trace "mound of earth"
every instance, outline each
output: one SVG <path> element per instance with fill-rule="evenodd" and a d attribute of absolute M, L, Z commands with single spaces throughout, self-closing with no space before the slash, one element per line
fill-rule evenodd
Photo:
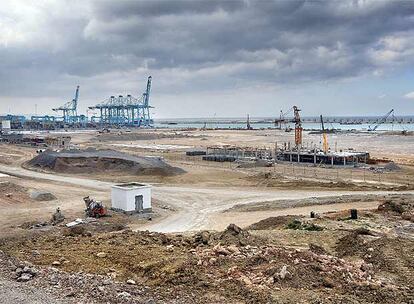
<path fill-rule="evenodd" d="M 414 200 L 412 196 L 407 196 L 405 197 L 396 197 L 385 200 L 385 202 L 378 206 L 378 211 L 382 213 L 394 214 L 404 219 L 409 221 L 414 222 Z"/>
<path fill-rule="evenodd" d="M 52 193 L 45 191 L 31 191 L 30 195 L 30 199 L 31 198 L 38 201 L 48 201 L 55 200 L 56 198 Z"/>
<path fill-rule="evenodd" d="M 270 217 L 262 220 L 249 226 L 247 229 L 250 230 L 269 230 L 282 228 L 294 220 L 300 218 L 300 216 L 288 215 L 286 216 L 282 216 Z"/>
<path fill-rule="evenodd" d="M 102 150 L 89 149 L 85 150 L 70 150 L 57 152 L 48 150 L 38 155 L 27 163 L 30 167 L 51 170 L 56 172 L 73 173 L 94 173 L 104 171 L 121 171 L 126 173 L 130 173 L 138 175 L 153 175 L 170 176 L 184 173 L 185 171 L 177 167 L 173 167 L 166 163 L 161 158 L 155 157 L 148 157 L 134 156 L 124 153 L 112 150 Z"/>
<path fill-rule="evenodd" d="M 386 164 L 384 167 L 385 170 L 390 171 L 400 171 L 401 169 L 401 167 L 400 167 L 396 164 L 393 162 L 389 162 L 391 163 Z"/>

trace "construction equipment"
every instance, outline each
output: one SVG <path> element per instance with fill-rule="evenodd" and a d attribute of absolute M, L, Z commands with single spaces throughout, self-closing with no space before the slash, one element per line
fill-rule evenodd
<path fill-rule="evenodd" d="M 371 127 L 372 126 L 369 126 L 368 131 L 375 131 L 381 124 L 385 123 L 390 115 L 393 114 L 394 110 L 395 109 L 392 109 L 380 119 L 375 126 Z"/>
<path fill-rule="evenodd" d="M 322 130 L 323 142 L 323 150 L 325 154 L 328 152 L 328 145 L 327 136 L 324 125 L 323 117 L 324 116 L 320 115 L 321 126 Z"/>
<path fill-rule="evenodd" d="M 285 131 L 288 132 L 290 131 L 290 127 L 287 125 L 289 122 L 289 121 L 286 117 L 292 110 L 292 108 L 291 108 L 286 112 L 284 113 L 282 109 L 280 112 L 280 117 L 279 119 L 275 119 L 274 123 L 280 131 L 282 129 L 282 125 L 285 125 Z"/>
<path fill-rule="evenodd" d="M 96 201 L 88 196 L 87 196 L 83 198 L 86 206 L 85 212 L 87 217 L 93 217 L 98 218 L 107 215 L 107 210 L 101 201 Z"/>
<path fill-rule="evenodd" d="M 300 110 L 297 106 L 293 106 L 294 115 L 294 119 L 293 121 L 295 124 L 295 144 L 297 148 L 301 148 L 300 147 L 302 144 L 302 135 L 303 127 L 302 129 L 300 114 L 299 115 Z"/>

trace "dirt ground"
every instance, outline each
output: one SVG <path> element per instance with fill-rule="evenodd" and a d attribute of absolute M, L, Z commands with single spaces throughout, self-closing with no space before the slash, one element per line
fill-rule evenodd
<path fill-rule="evenodd" d="M 0 209 L 4 210 L 0 216 L 1 227 L 12 226 L 29 220 L 48 219 L 55 208 L 61 207 L 69 219 L 83 215 L 83 196 L 90 195 L 110 206 L 110 185 L 117 182 L 139 181 L 154 184 L 154 197 L 164 209 L 157 209 L 152 223 L 132 222 L 132 227 L 166 232 L 226 227 L 231 219 L 231 215 L 220 212 L 237 204 L 248 204 L 282 200 L 286 198 L 299 199 L 316 196 L 331 196 L 348 194 L 352 192 L 363 194 L 375 191 L 411 191 L 414 187 L 414 167 L 398 163 L 403 169 L 397 172 L 388 172 L 381 175 L 380 179 L 374 174 L 363 176 L 360 169 L 348 169 L 334 170 L 327 168 L 311 168 L 279 164 L 273 168 L 239 168 L 231 164 L 203 162 L 196 158 L 183 157 L 184 153 L 189 147 L 202 148 L 213 145 L 264 146 L 272 147 L 276 142 L 280 143 L 292 140 L 292 134 L 275 130 L 212 130 L 202 131 L 164 130 L 135 130 L 128 132 L 113 129 L 110 133 L 100 134 L 96 131 L 71 133 L 73 143 L 80 148 L 111 149 L 139 156 L 162 156 L 168 164 L 183 169 L 186 173 L 175 176 L 151 175 L 137 176 L 121 170 L 104 172 L 99 170 L 82 173 L 59 172 L 59 176 L 39 175 L 24 170 L 19 167 L 36 155 L 36 148 L 21 146 L 1 144 L 2 152 L 5 156 L 0 171 L 18 176 L 10 177 L 16 183 L 31 189 L 47 190 L 56 196 L 57 200 L 49 202 L 31 203 L 24 199 L 12 209 L 0 201 Z M 383 151 L 375 157 L 387 157 L 393 154 L 404 159 L 403 164 L 409 164 L 413 156 L 410 150 L 414 145 L 412 136 L 365 134 L 336 134 L 338 148 L 351 147 L 360 148 L 361 136 L 370 143 L 370 151 Z M 239 224 L 243 226 L 254 221 L 259 214 L 250 215 L 246 214 L 233 214 L 240 218 Z M 305 135 L 305 141 L 317 142 L 319 135 Z M 401 144 L 397 147 L 392 143 L 397 137 Z M 352 205 L 340 204 L 336 208 L 347 208 Z M 306 208 L 300 212 L 307 212 Z"/>
<path fill-rule="evenodd" d="M 13 298 L 17 304 L 27 293 L 34 299 L 25 303 L 314 303 L 410 303 L 413 299 L 413 270 L 414 234 L 412 209 L 414 182 L 414 136 L 367 134 L 330 134 L 330 144 L 337 142 L 338 149 L 353 147 L 357 150 L 369 150 L 372 156 L 394 160 L 401 170 L 380 174 L 359 168 L 345 168 L 337 169 L 279 164 L 271 168 L 239 168 L 236 164 L 204 162 L 184 155 L 186 150 L 214 145 L 232 145 L 256 147 L 272 147 L 292 140 L 293 134 L 272 130 L 237 131 L 233 130 L 140 130 L 129 132 L 113 130 L 108 134 L 100 134 L 96 131 L 71 133 L 73 143 L 79 148 L 111 149 L 137 156 L 161 156 L 167 164 L 183 169 L 185 173 L 173 176 L 151 174 L 143 176 L 121 171 L 105 170 L 97 172 L 58 172 L 30 170 L 21 166 L 36 155 L 36 148 L 1 144 L 0 171 L 0 296 Z M 111 212 L 111 217 L 70 229 L 64 227 L 65 223 L 85 216 L 83 197 L 89 195 L 110 207 L 110 188 L 114 183 L 131 181 L 152 183 L 153 189 L 153 213 L 150 219 Z M 52 226 L 47 223 L 58 206 L 67 218 L 61 226 Z M 49 201 L 36 201 L 29 196 L 32 191 L 48 191 L 57 198 Z M 304 134 L 305 142 L 320 143 L 320 136 Z M 349 209 L 358 209 L 359 220 L 349 220 Z M 308 219 L 311 211 L 317 212 L 317 219 Z M 21 276 L 30 277 L 28 284 L 20 281 Z M 14 286 L 19 293 L 10 294 L 10 286 Z M 38 287 L 34 292 L 27 285 Z"/>
<path fill-rule="evenodd" d="M 406 220 L 406 215 L 414 215 L 414 206 L 412 198 L 392 197 L 383 202 L 380 208 L 369 210 L 361 210 L 357 220 L 349 220 L 349 214 L 342 212 L 321 213 L 317 218 L 286 216 L 268 218 L 244 230 L 231 224 L 222 232 L 203 231 L 198 233 L 172 234 L 126 230 L 120 226 L 101 221 L 72 228 L 56 227 L 50 230 L 31 230 L 20 236 L 3 239 L 0 243 L 0 262 L 9 266 L 2 268 L 2 275 L 9 280 L 19 275 L 24 264 L 34 274 L 30 282 L 47 295 L 74 303 L 78 301 L 96 303 L 141 303 L 145 302 L 168 303 L 380 303 L 408 303 L 413 300 L 414 274 L 413 260 L 414 242 L 413 218 Z M 407 228 L 408 234 L 400 234 L 401 226 Z"/>

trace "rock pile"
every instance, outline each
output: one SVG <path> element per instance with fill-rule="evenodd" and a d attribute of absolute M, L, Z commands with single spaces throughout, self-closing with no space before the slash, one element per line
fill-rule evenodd
<path fill-rule="evenodd" d="M 29 281 L 34 277 L 36 276 L 38 272 L 37 271 L 35 268 L 27 266 L 21 266 L 23 267 L 18 267 L 15 269 L 15 273 L 16 281 L 19 282 L 25 282 Z"/>

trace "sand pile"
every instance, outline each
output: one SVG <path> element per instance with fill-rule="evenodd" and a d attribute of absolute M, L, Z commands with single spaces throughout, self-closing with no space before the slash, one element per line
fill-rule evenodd
<path fill-rule="evenodd" d="M 121 152 L 110 150 L 102 150 L 89 149 L 85 150 L 62 151 L 60 152 L 52 151 L 46 151 L 38 155 L 28 162 L 28 165 L 34 168 L 38 168 L 52 170 L 56 172 L 73 173 L 93 173 L 105 171 L 121 171 L 125 173 L 130 173 L 140 175 L 156 175 L 169 176 L 184 173 L 185 171 L 179 168 L 170 166 L 160 158 L 156 157 L 148 157 L 134 156 Z"/>

